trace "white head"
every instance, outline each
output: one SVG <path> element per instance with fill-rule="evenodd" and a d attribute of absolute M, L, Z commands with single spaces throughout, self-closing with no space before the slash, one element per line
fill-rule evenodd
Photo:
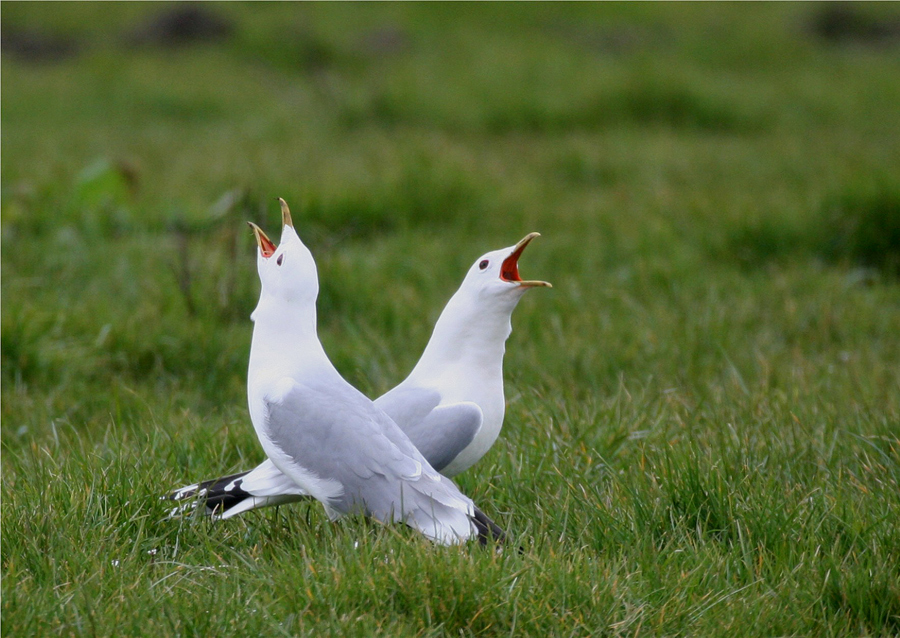
<path fill-rule="evenodd" d="M 268 298 L 282 303 L 307 305 L 314 307 L 318 292 L 318 281 L 316 265 L 311 253 L 301 240 L 294 229 L 289 210 L 283 199 L 279 199 L 282 211 L 283 227 L 280 246 L 276 246 L 259 227 L 248 221 L 255 234 L 258 246 L 257 267 L 262 286 L 260 302 Z"/>
<path fill-rule="evenodd" d="M 458 362 L 470 371 L 480 371 L 501 384 L 501 392 L 497 395 L 502 397 L 502 362 L 506 341 L 511 331 L 511 314 L 526 291 L 535 287 L 552 287 L 548 282 L 520 279 L 517 263 L 526 246 L 540 234 L 530 233 L 515 245 L 487 253 L 478 258 L 470 268 L 457 292 L 452 296 L 438 320 L 424 353 L 406 382 L 440 385 L 446 373 L 455 374 L 450 366 L 450 362 Z M 471 381 L 482 376 L 471 376 Z"/>
<path fill-rule="evenodd" d="M 250 222 L 258 244 L 257 267 L 262 286 L 259 301 L 251 316 L 254 326 L 250 357 L 248 384 L 267 375 L 293 376 L 309 374 L 312 369 L 318 374 L 330 373 L 336 374 L 317 337 L 316 302 L 318 291 L 317 269 L 312 255 L 295 232 L 287 204 L 281 199 L 283 226 L 280 246 L 276 246 L 259 227 Z"/>
<path fill-rule="evenodd" d="M 477 259 L 469 269 L 457 294 L 466 296 L 480 304 L 492 303 L 509 308 L 509 312 L 528 289 L 535 287 L 552 287 L 549 282 L 534 280 L 522 280 L 519 274 L 518 261 L 527 245 L 540 234 L 535 231 L 527 235 L 514 246 L 486 253 Z"/>

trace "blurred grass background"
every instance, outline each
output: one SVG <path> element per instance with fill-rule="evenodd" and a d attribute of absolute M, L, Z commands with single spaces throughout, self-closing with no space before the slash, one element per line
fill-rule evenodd
<path fill-rule="evenodd" d="M 616 4 L 2 3 L 2 634 L 384 633 L 390 635 L 496 634 L 893 635 L 900 631 L 900 293 L 900 12 L 894 4 Z M 459 484 L 527 548 L 522 556 L 431 548 L 406 534 L 348 521 L 332 527 L 315 507 L 283 508 L 218 525 L 165 521 L 156 497 L 170 487 L 248 467 L 263 458 L 246 415 L 244 383 L 257 281 L 248 218 L 275 231 L 281 195 L 321 267 L 320 334 L 347 380 L 374 397 L 400 381 L 417 359 L 440 311 L 474 258 L 538 230 L 544 235 L 523 257 L 523 276 L 550 280 L 554 289 L 529 293 L 516 311 L 506 361 L 508 420 L 498 445 Z"/>

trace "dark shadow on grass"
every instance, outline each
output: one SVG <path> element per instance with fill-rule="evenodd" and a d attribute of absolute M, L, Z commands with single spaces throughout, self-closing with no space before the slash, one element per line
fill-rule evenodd
<path fill-rule="evenodd" d="M 185 4 L 171 6 L 147 19 L 130 31 L 125 38 L 128 43 L 134 45 L 149 45 L 168 48 L 199 42 L 205 42 L 225 39 L 232 35 L 235 29 L 233 22 L 205 6 L 197 4 Z"/>
<path fill-rule="evenodd" d="M 38 30 L 13 27 L 3 28 L 0 38 L 0 47 L 4 55 L 8 55 L 18 60 L 29 63 L 52 63 L 64 61 L 77 55 L 82 47 L 72 38 Z"/>
<path fill-rule="evenodd" d="M 831 44 L 851 44 L 878 45 L 897 42 L 900 38 L 900 16 L 877 15 L 864 4 L 845 2 L 817 4 L 807 20 L 806 28 L 808 32 L 822 41 Z"/>
<path fill-rule="evenodd" d="M 880 183 L 872 186 L 864 185 L 852 185 L 828 199 L 823 207 L 823 235 L 818 242 L 821 256 L 830 262 L 842 262 L 846 261 L 877 270 L 894 277 L 900 277 L 900 183 Z"/>
<path fill-rule="evenodd" d="M 885 180 L 869 184 L 849 184 L 826 199 L 817 214 L 799 222 L 773 218 L 767 218 L 738 228 L 727 237 L 724 248 L 719 251 L 721 257 L 733 259 L 745 267 L 757 267 L 792 258 L 817 258 L 827 263 L 865 268 L 890 278 L 900 278 L 900 185 Z"/>

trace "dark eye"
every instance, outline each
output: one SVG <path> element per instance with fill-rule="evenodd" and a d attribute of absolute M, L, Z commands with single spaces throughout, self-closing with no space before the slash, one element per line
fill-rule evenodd
<path fill-rule="evenodd" d="M 277 259 L 276 262 L 278 266 L 281 266 L 283 262 L 284 256 L 283 252 Z"/>
<path fill-rule="evenodd" d="M 479 269 L 481 270 L 485 270 L 489 265 L 489 260 L 485 259 L 486 260 L 482 260 L 479 264 Z"/>

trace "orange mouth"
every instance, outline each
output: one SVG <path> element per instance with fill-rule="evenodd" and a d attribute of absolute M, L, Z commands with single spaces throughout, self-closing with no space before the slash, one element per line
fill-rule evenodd
<path fill-rule="evenodd" d="M 501 264 L 500 275 L 501 280 L 522 286 L 533 287 L 553 287 L 548 282 L 532 280 L 530 281 L 523 281 L 519 274 L 518 265 L 518 261 L 525 248 L 532 240 L 541 235 L 536 232 L 532 232 L 517 243 L 513 251 Z"/>
<path fill-rule="evenodd" d="M 276 250 L 276 246 L 256 224 L 248 221 L 248 224 L 254 232 L 260 252 L 264 258 L 268 258 L 272 256 Z"/>

